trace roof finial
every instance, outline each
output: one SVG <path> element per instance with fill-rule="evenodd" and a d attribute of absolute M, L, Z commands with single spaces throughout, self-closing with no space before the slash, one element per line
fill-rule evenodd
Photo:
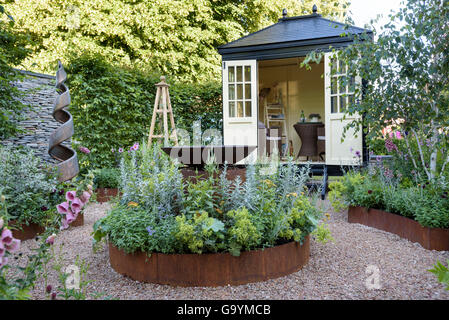
<path fill-rule="evenodd" d="M 282 13 L 283 19 L 287 18 L 287 9 L 284 8 L 282 11 Z"/>
<path fill-rule="evenodd" d="M 314 15 L 315 14 L 317 13 L 317 6 L 314 4 L 312 10 Z"/>

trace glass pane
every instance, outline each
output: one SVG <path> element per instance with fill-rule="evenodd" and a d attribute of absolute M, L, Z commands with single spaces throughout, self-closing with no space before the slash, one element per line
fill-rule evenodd
<path fill-rule="evenodd" d="M 243 99 L 243 86 L 242 84 L 238 84 L 237 87 L 237 99 Z"/>
<path fill-rule="evenodd" d="M 247 117 L 251 117 L 251 101 L 246 101 L 245 104 L 245 116 Z"/>
<path fill-rule="evenodd" d="M 354 95 L 349 95 L 348 98 L 348 106 L 351 105 L 353 105 L 355 101 L 354 100 Z"/>
<path fill-rule="evenodd" d="M 251 67 L 249 66 L 245 66 L 245 80 L 246 82 L 250 82 L 251 80 Z"/>
<path fill-rule="evenodd" d="M 337 94 L 337 79 L 339 78 L 335 77 L 331 77 L 331 94 Z"/>
<path fill-rule="evenodd" d="M 345 74 L 346 72 L 346 66 L 343 61 L 339 61 L 339 73 L 341 74 Z"/>
<path fill-rule="evenodd" d="M 228 70 L 228 82 L 235 82 L 235 67 L 229 67 Z"/>
<path fill-rule="evenodd" d="M 242 66 L 237 66 L 236 68 L 237 74 L 236 76 L 237 82 L 243 82 L 243 75 Z"/>
<path fill-rule="evenodd" d="M 346 96 L 342 96 L 338 97 L 340 98 L 340 112 L 344 112 L 346 109 Z"/>
<path fill-rule="evenodd" d="M 237 116 L 235 114 L 235 102 L 229 102 L 229 117 L 233 117 Z"/>
<path fill-rule="evenodd" d="M 243 117 L 243 101 L 239 101 L 238 103 L 237 101 L 237 117 Z"/>
<path fill-rule="evenodd" d="M 349 83 L 348 86 L 348 92 L 354 92 L 355 90 L 355 79 L 354 77 L 350 77 Z"/>
<path fill-rule="evenodd" d="M 233 84 L 229 84 L 229 92 L 228 97 L 229 95 L 229 100 L 235 100 L 235 85 Z"/>
<path fill-rule="evenodd" d="M 337 98 L 336 96 L 332 97 L 331 98 L 331 113 L 338 113 Z"/>
<path fill-rule="evenodd" d="M 345 83 L 347 80 L 346 76 L 343 76 L 339 77 L 339 93 L 346 93 L 346 83 Z"/>
<path fill-rule="evenodd" d="M 337 62 L 335 58 L 331 58 L 331 74 L 336 74 L 337 68 L 336 69 L 337 65 Z"/>
<path fill-rule="evenodd" d="M 245 84 L 245 99 L 251 99 L 251 84 Z"/>

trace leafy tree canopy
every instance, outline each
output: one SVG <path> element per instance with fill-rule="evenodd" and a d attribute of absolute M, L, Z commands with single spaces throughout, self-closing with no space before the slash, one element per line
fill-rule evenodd
<path fill-rule="evenodd" d="M 319 13 L 337 20 L 342 20 L 346 10 L 346 0 L 257 0 L 251 1 L 207 0 L 41 0 L 9 0 L 7 6 L 20 28 L 31 34 L 34 42 L 34 54 L 26 60 L 25 65 L 28 70 L 53 73 L 55 64 L 58 59 L 65 61 L 71 52 L 78 54 L 82 52 L 98 53 L 106 57 L 109 62 L 116 62 L 126 66 L 134 65 L 143 70 L 172 75 L 176 80 L 193 81 L 217 80 L 220 76 L 220 58 L 216 47 L 276 22 L 281 16 L 282 9 L 286 8 L 290 16 L 311 13 L 313 4 L 317 4 Z"/>

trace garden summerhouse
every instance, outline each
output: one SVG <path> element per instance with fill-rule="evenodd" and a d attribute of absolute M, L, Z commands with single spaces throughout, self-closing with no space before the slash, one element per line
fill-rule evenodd
<path fill-rule="evenodd" d="M 267 151 L 267 141 L 278 141 L 280 155 L 292 154 L 298 163 L 309 161 L 313 163 L 334 166 L 349 165 L 354 164 L 356 151 L 361 153 L 365 161 L 364 138 L 360 132 L 356 135 L 353 130 L 348 132 L 342 143 L 343 127 L 354 118 L 343 118 L 343 112 L 351 96 L 347 85 L 344 89 L 339 84 L 340 77 L 345 76 L 345 66 L 332 57 L 332 50 L 348 46 L 354 40 L 349 36 L 340 36 L 344 33 L 359 34 L 372 31 L 352 26 L 346 30 L 344 24 L 326 19 L 318 14 L 315 5 L 311 15 L 288 17 L 285 9 L 278 23 L 219 47 L 218 50 L 222 57 L 223 105 L 223 136 L 225 145 L 244 145 L 257 146 L 257 150 L 249 156 L 254 159 Z M 318 64 L 313 63 L 310 70 L 300 68 L 300 64 L 306 55 L 315 50 L 320 50 L 326 52 L 324 61 Z M 338 75 L 330 75 L 330 68 L 335 66 L 339 71 Z M 360 83 L 361 79 L 352 79 Z"/>

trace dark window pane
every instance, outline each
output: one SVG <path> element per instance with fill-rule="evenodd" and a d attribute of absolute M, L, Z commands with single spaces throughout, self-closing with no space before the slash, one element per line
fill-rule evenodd
<path fill-rule="evenodd" d="M 346 66 L 344 62 L 343 61 L 339 61 L 339 73 L 341 74 L 345 74 L 346 72 Z"/>
<path fill-rule="evenodd" d="M 346 76 L 342 76 L 340 77 L 339 78 L 339 93 L 346 93 L 346 78 L 347 80 Z"/>
<path fill-rule="evenodd" d="M 235 102 L 229 102 L 229 117 L 233 117 L 237 116 L 235 114 Z"/>
<path fill-rule="evenodd" d="M 331 98 L 331 113 L 338 113 L 337 98 L 336 96 L 332 97 Z"/>
<path fill-rule="evenodd" d="M 235 82 L 235 67 L 229 67 L 228 70 L 228 81 L 231 82 Z"/>
<path fill-rule="evenodd" d="M 243 75 L 242 66 L 238 66 L 236 67 L 236 71 L 237 75 L 236 76 L 237 82 L 242 82 L 243 80 Z"/>
<path fill-rule="evenodd" d="M 245 84 L 245 99 L 251 99 L 251 84 Z"/>
<path fill-rule="evenodd" d="M 230 84 L 229 87 L 229 95 L 228 93 L 229 100 L 235 100 L 235 86 L 234 84 Z"/>
<path fill-rule="evenodd" d="M 243 85 L 241 84 L 237 84 L 237 99 L 243 99 Z"/>
<path fill-rule="evenodd" d="M 340 96 L 340 112 L 344 112 L 346 109 L 346 101 L 347 97 L 345 96 Z"/>
<path fill-rule="evenodd" d="M 337 68 L 337 62 L 335 58 L 331 58 L 331 74 L 336 74 Z"/>
<path fill-rule="evenodd" d="M 355 77 L 350 77 L 349 83 L 348 86 L 348 92 L 354 92 L 355 90 Z"/>
<path fill-rule="evenodd" d="M 243 101 L 239 101 L 238 103 L 237 101 L 237 117 L 243 117 Z"/>
<path fill-rule="evenodd" d="M 247 117 L 251 117 L 252 112 L 251 111 L 251 101 L 246 101 L 245 104 L 245 116 Z"/>
<path fill-rule="evenodd" d="M 250 82 L 251 80 L 251 66 L 245 66 L 245 80 L 246 82 Z"/>
<path fill-rule="evenodd" d="M 339 78 L 335 77 L 331 77 L 331 94 L 337 94 L 337 79 Z"/>

